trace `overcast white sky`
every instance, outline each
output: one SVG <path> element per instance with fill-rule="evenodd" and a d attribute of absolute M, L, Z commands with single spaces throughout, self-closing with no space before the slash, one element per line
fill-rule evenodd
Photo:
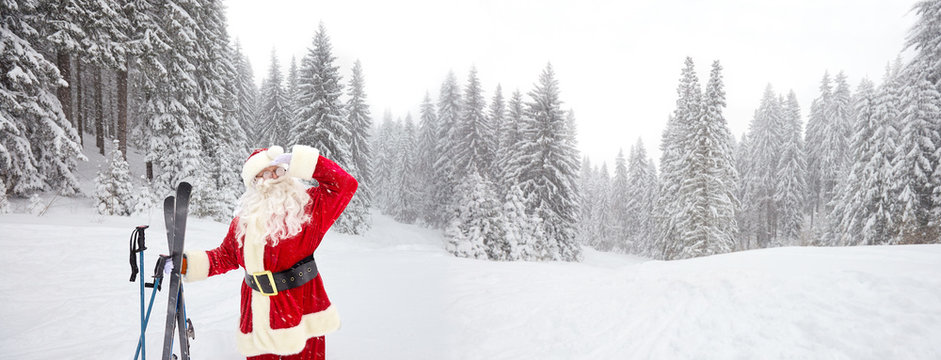
<path fill-rule="evenodd" d="M 724 114 L 735 137 L 745 132 L 767 84 L 782 94 L 793 89 L 798 96 L 804 120 L 825 71 L 847 73 L 853 90 L 863 76 L 880 83 L 886 64 L 899 56 L 915 14 L 910 11 L 915 0 L 816 0 L 760 1 L 738 0 L 583 1 L 509 0 L 463 1 L 421 0 L 379 1 L 340 1 L 226 0 L 230 37 L 237 38 L 251 61 L 258 84 L 267 73 L 272 49 L 276 50 L 284 70 L 293 56 L 300 60 L 310 46 L 320 20 L 325 23 L 347 85 L 353 61 L 362 60 L 368 98 L 375 121 L 380 121 L 387 108 L 398 118 L 410 111 L 417 122 L 418 108 L 427 90 L 436 101 L 438 90 L 449 69 L 455 72 L 462 86 L 471 66 L 476 66 L 489 102 L 498 83 L 502 84 L 505 98 L 517 88 L 524 94 L 530 90 L 548 61 L 555 68 L 565 109 L 574 109 L 577 118 L 579 149 L 596 164 L 607 162 L 610 169 L 620 147 L 627 153 L 640 136 L 652 157 L 659 161 L 659 141 L 668 115 L 673 111 L 677 82 L 686 56 L 693 57 L 704 86 L 713 59 L 723 64 L 728 106 Z"/>

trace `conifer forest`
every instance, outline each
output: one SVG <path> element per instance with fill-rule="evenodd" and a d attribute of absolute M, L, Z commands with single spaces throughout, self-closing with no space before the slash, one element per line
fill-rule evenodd
<path fill-rule="evenodd" d="M 639 141 L 618 153 L 614 164 L 594 162 L 579 152 L 577 110 L 566 104 L 566 84 L 559 81 L 552 59 L 531 70 L 531 88 L 511 89 L 482 82 L 475 66 L 440 74 L 440 86 L 414 99 L 418 114 L 372 114 L 366 63 L 357 61 L 349 70 L 339 66 L 327 24 L 321 22 L 302 58 L 280 59 L 273 51 L 268 64 L 251 64 L 238 43 L 228 34 L 224 3 L 218 0 L 0 0 L 0 214 L 15 211 L 9 202 L 42 193 L 91 198 L 100 214 L 133 216 L 150 210 L 183 179 L 194 185 L 191 213 L 196 216 L 228 223 L 245 188 L 238 174 L 253 148 L 309 144 L 359 179 L 359 190 L 333 229 L 346 234 L 362 234 L 371 228 L 371 211 L 444 232 L 447 251 L 455 256 L 498 261 L 581 261 L 583 247 L 668 260 L 779 246 L 845 246 L 941 243 L 941 0 L 925 0 L 915 3 L 916 23 L 909 31 L 905 48 L 912 56 L 888 58 L 883 76 L 850 84 L 841 71 L 819 73 L 819 87 L 810 104 L 800 104 L 794 91 L 767 86 L 744 134 L 732 134 L 724 114 L 727 104 L 722 59 L 663 59 L 676 64 L 675 94 L 656 94 L 676 100 L 674 110 L 661 118 L 666 124 L 658 145 Z M 81 192 L 75 169 L 88 158 L 82 149 L 107 157 L 107 167 L 98 168 L 95 193 Z M 269 69 L 263 79 L 254 79 L 253 66 Z M 143 173 L 131 173 L 128 161 L 140 161 Z M 658 160 L 649 155 L 653 146 L 660 150 Z M 708 77 L 700 78 L 696 68 L 707 69 Z"/>

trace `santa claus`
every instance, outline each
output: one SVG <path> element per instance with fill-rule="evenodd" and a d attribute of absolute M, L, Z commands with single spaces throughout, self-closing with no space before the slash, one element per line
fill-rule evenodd
<path fill-rule="evenodd" d="M 241 267 L 246 271 L 241 287 L 241 315 L 236 344 L 238 351 L 249 359 L 325 359 L 325 335 L 340 328 L 339 314 L 328 298 L 313 256 L 327 231 L 350 201 L 358 186 L 357 181 L 334 162 L 319 155 L 319 151 L 309 146 L 295 145 L 288 154 L 279 146 L 254 151 L 244 165 L 241 175 L 247 189 L 240 200 L 240 206 L 220 246 L 208 251 L 186 251 L 183 271 L 187 282 L 197 281 Z M 319 186 L 307 188 L 300 179 L 317 181 Z"/>

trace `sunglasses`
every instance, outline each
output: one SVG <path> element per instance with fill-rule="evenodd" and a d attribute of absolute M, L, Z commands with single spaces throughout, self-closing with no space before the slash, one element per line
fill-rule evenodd
<path fill-rule="evenodd" d="M 279 167 L 277 169 L 273 170 L 268 170 L 263 172 L 255 177 L 255 180 L 264 178 L 265 179 L 271 179 L 275 177 L 276 176 L 280 178 L 281 177 L 285 175 L 287 171 L 285 168 Z"/>

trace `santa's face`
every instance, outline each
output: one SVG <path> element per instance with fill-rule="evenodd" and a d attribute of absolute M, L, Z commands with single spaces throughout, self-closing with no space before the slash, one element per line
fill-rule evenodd
<path fill-rule="evenodd" d="M 310 199 L 305 187 L 299 180 L 284 175 L 284 171 L 279 171 L 283 167 L 273 166 L 262 170 L 240 199 L 238 237 L 244 236 L 246 227 L 259 222 L 265 224 L 264 232 L 267 236 L 263 239 L 246 239 L 246 241 L 268 241 L 274 245 L 281 239 L 295 235 L 301 230 L 301 226 L 309 220 L 309 214 L 304 213 L 305 208 Z"/>

